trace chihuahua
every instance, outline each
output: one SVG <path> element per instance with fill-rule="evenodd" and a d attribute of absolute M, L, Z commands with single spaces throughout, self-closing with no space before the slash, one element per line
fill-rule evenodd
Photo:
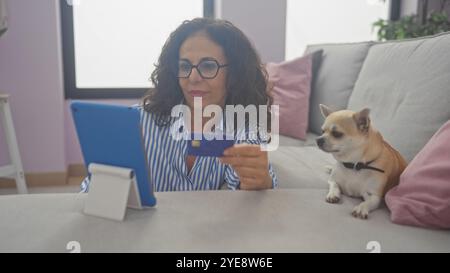
<path fill-rule="evenodd" d="M 353 209 L 352 214 L 355 218 L 367 219 L 370 211 L 375 210 L 379 205 L 386 192 L 398 183 L 400 175 L 407 165 L 403 157 L 385 141 L 379 132 L 371 126 L 369 115 L 370 110 L 366 108 L 358 112 L 348 110 L 334 111 L 321 103 L 320 109 L 325 119 L 322 129 L 323 134 L 315 140 L 320 149 L 333 155 L 337 162 L 333 168 L 328 182 L 329 190 L 325 200 L 330 203 L 338 203 L 342 193 L 352 197 L 362 197 L 363 201 Z"/>

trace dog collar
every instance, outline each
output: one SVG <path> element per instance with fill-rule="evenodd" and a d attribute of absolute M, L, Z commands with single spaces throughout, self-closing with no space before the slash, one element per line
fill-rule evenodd
<path fill-rule="evenodd" d="M 342 162 L 342 163 L 346 168 L 351 169 L 358 171 L 359 171 L 362 169 L 368 169 L 384 173 L 384 170 L 374 167 L 370 166 L 368 166 L 376 160 L 373 160 L 366 163 L 360 162 L 355 163 L 347 162 Z"/>

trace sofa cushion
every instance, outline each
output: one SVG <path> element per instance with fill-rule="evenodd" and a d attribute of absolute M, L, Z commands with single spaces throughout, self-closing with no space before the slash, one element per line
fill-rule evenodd
<path fill-rule="evenodd" d="M 413 160 L 401 175 L 399 185 L 387 193 L 386 198 L 386 202 L 391 212 L 391 218 L 394 223 L 437 228 L 450 228 L 450 147 L 449 143 L 450 137 L 450 120 L 437 132 Z"/>
<path fill-rule="evenodd" d="M 302 147 L 280 146 L 277 150 L 269 153 L 269 159 L 275 172 L 277 175 L 279 183 L 279 188 L 315 188 L 324 189 L 328 188 L 328 182 L 329 173 L 326 166 L 331 166 L 335 161 L 332 156 L 322 151 L 315 147 Z"/>
<path fill-rule="evenodd" d="M 323 54 L 319 51 L 292 60 L 279 63 L 269 63 L 265 66 L 269 75 L 269 80 L 272 85 L 271 91 L 274 105 L 279 105 L 279 133 L 285 135 L 304 140 L 306 139 L 306 132 L 308 128 L 309 101 L 312 78 L 312 72 L 313 56 Z"/>
<path fill-rule="evenodd" d="M 316 142 L 316 138 L 319 136 L 315 134 L 310 132 L 307 132 L 305 140 L 302 140 L 294 138 L 287 136 L 279 135 L 279 146 L 293 146 L 297 147 L 312 146 L 316 147 L 317 146 Z"/>
<path fill-rule="evenodd" d="M 377 44 L 371 47 L 355 86 L 354 90 L 350 98 L 348 108 L 354 110 L 359 110 L 365 107 L 371 108 L 371 116 L 374 126 L 382 133 L 386 140 L 396 148 L 409 162 L 418 153 L 431 137 L 450 117 L 450 32 L 438 36 L 401 41 L 396 41 Z"/>
<path fill-rule="evenodd" d="M 320 65 L 316 66 L 317 71 L 313 71 L 313 82 L 310 100 L 309 123 L 309 130 L 317 134 L 321 134 L 321 126 L 324 121 L 319 108 L 319 104 L 324 104 L 336 109 L 343 109 L 347 107 L 349 97 L 353 89 L 354 85 L 366 56 L 369 49 L 372 44 L 371 42 L 365 42 L 361 43 L 329 44 L 309 45 L 304 53 L 307 54 L 322 49 L 323 51 Z"/>

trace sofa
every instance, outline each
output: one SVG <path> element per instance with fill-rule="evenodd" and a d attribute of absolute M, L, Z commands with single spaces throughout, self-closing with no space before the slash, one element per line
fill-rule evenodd
<path fill-rule="evenodd" d="M 305 211 L 299 211 L 299 215 L 317 214 L 319 210 L 327 210 L 327 218 L 323 218 L 323 225 L 334 231 L 324 235 L 325 238 L 338 229 L 344 237 L 355 242 L 366 240 L 368 235 L 386 252 L 450 252 L 450 230 L 418 227 L 396 224 L 391 221 L 389 208 L 383 203 L 380 208 L 372 212 L 367 220 L 352 218 L 351 209 L 362 200 L 344 196 L 341 204 L 329 204 L 324 201 L 329 187 L 327 181 L 329 175 L 326 168 L 335 162 L 334 158 L 316 147 L 315 139 L 321 132 L 320 127 L 324 120 L 320 112 L 319 104 L 325 104 L 337 110 L 342 109 L 360 110 L 369 106 L 372 124 L 380 131 L 386 140 L 410 162 L 439 128 L 450 119 L 450 32 L 433 36 L 399 41 L 329 44 L 309 45 L 304 55 L 323 49 L 321 64 L 313 70 L 314 77 L 309 102 L 308 132 L 305 139 L 301 140 L 283 135 L 279 135 L 280 145 L 278 149 L 268 154 L 279 181 L 279 188 L 301 190 L 306 192 Z M 311 242 L 319 245 L 318 249 L 340 249 L 340 246 L 329 247 L 326 242 Z M 304 230 L 297 230 L 300 235 L 311 231 L 305 226 Z"/>

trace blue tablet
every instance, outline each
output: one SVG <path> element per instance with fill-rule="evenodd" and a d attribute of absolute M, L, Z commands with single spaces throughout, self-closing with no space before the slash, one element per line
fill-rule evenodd
<path fill-rule="evenodd" d="M 133 169 L 135 172 L 142 206 L 153 206 L 157 203 L 153 190 L 153 186 L 150 180 L 147 158 L 143 141 L 139 109 L 126 106 L 76 101 L 71 103 L 71 109 L 86 168 L 87 170 L 90 163 L 96 163 Z"/>

